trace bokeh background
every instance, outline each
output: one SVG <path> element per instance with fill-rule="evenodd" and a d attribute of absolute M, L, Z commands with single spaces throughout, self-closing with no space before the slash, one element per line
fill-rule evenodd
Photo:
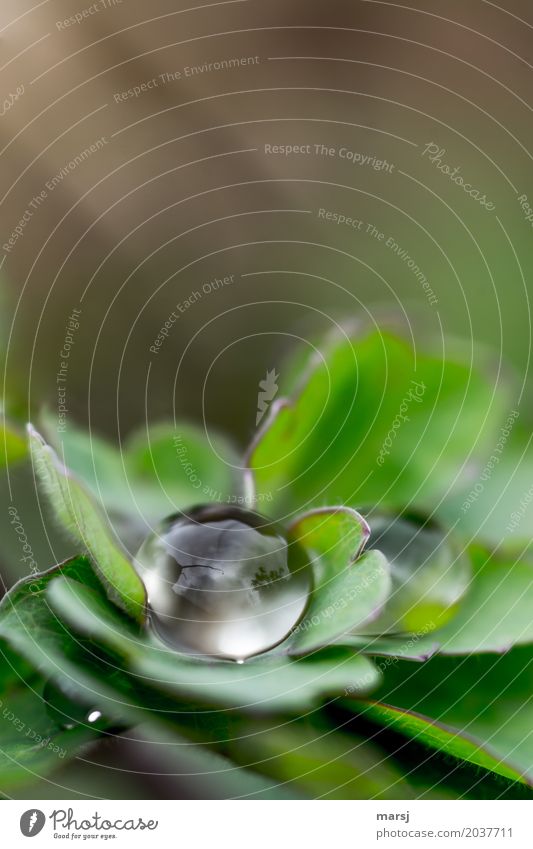
<path fill-rule="evenodd" d="M 505 372 L 516 372 L 521 423 L 531 421 L 530 297 L 533 263 L 532 107 L 533 15 L 526 0 L 392 3 L 379 0 L 231 0 L 209 3 L 127 0 L 3 0 L 0 12 L 0 253 L 5 350 L 3 379 L 9 410 L 20 419 L 35 418 L 45 404 L 59 423 L 57 376 L 72 311 L 80 320 L 71 340 L 66 383 L 66 425 L 77 423 L 117 441 L 145 424 L 175 417 L 227 432 L 243 449 L 255 429 L 258 383 L 271 368 L 282 374 L 285 353 L 345 321 L 394 325 L 417 345 L 443 353 L 458 345 L 474 364 L 488 348 L 493 352 L 495 392 Z M 123 741 L 106 745 L 56 779 L 28 790 L 28 798 L 61 797 L 61 787 L 81 796 L 198 796 L 194 780 L 158 775 L 158 751 Z M 1 498 L 15 497 L 42 568 L 71 550 L 35 510 L 27 471 L 11 471 Z M 17 541 L 4 518 L 2 574 L 7 585 L 17 578 Z M 121 762 L 121 785 L 117 791 L 113 764 Z M 471 188 L 471 195 L 456 181 L 459 174 Z M 173 312 L 178 318 L 159 336 Z"/>

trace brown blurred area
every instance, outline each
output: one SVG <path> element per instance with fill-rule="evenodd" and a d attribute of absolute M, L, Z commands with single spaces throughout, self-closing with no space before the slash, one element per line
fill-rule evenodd
<path fill-rule="evenodd" d="M 417 3 L 411 7 L 379 2 L 233 2 L 201 4 L 102 0 L 94 13 L 89 2 L 3 2 L 1 11 L 2 91 L 5 96 L 23 86 L 24 93 L 1 118 L 1 229 L 4 243 L 37 194 L 47 192 L 3 264 L 15 311 L 7 367 L 8 384 L 32 410 L 45 400 L 53 406 L 59 353 L 71 309 L 83 309 L 69 376 L 69 408 L 76 419 L 110 433 L 174 412 L 224 426 L 244 441 L 253 429 L 256 385 L 268 368 L 281 368 L 283 352 L 338 319 L 394 313 L 408 334 L 470 336 L 505 352 L 522 370 L 530 347 L 524 286 L 499 226 L 422 161 L 420 148 L 435 139 L 484 191 L 523 229 L 507 178 L 524 192 L 532 170 L 528 144 L 531 38 L 527 3 Z M 431 310 L 405 265 L 366 234 L 318 220 L 319 208 L 341 211 L 394 236 L 426 273 L 440 302 Z M 392 174 L 354 165 L 336 156 L 265 155 L 264 144 L 343 146 L 395 164 Z M 148 350 L 173 309 L 206 282 L 232 274 L 236 282 L 200 299 L 182 314 L 156 356 Z M 103 137 L 103 144 L 48 191 L 47 184 L 79 154 Z M 187 75 L 184 69 L 248 56 L 248 64 Z M 153 79 L 158 83 L 134 96 L 122 94 Z M 182 77 L 163 82 L 162 76 L 178 72 Z M 80 22 L 63 23 L 78 13 Z"/>

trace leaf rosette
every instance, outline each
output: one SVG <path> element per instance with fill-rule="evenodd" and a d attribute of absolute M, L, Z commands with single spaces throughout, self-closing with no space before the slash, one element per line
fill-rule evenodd
<path fill-rule="evenodd" d="M 222 453 L 193 428 L 159 426 L 143 438 L 135 436 L 120 454 L 107 443 L 68 428 L 55 451 L 31 426 L 28 430 L 33 467 L 54 517 L 76 544 L 78 555 L 14 586 L 0 604 L 0 636 L 3 655 L 3 701 L 26 727 L 44 728 L 40 743 L 28 747 L 10 718 L 2 717 L 4 774 L 14 783 L 58 767 L 57 749 L 71 756 L 103 734 L 150 723 L 150 734 L 207 744 L 234 764 L 292 782 L 306 795 L 311 792 L 293 754 L 284 757 L 284 746 L 305 750 L 325 782 L 333 786 L 343 768 L 358 774 L 363 769 L 347 743 L 369 727 L 382 728 L 513 782 L 533 783 L 533 745 L 525 731 L 532 724 L 531 690 L 533 567 L 527 557 L 516 558 L 511 539 L 495 546 L 490 531 L 450 519 L 464 489 L 464 471 L 483 462 L 505 419 L 506 394 L 495 396 L 484 368 L 418 353 L 390 334 L 372 334 L 331 338 L 308 364 L 295 360 L 284 398 L 273 403 L 242 463 L 227 439 L 216 437 Z M 189 474 L 192 466 L 208 503 L 236 502 L 284 528 L 286 544 L 303 551 L 311 580 L 302 613 L 281 639 L 237 663 L 231 658 L 180 651 L 154 630 L 150 590 L 133 552 L 153 523 L 171 514 L 185 515 L 197 498 Z M 377 794 L 417 792 L 403 774 L 382 776 L 373 744 L 359 744 L 382 789 Z M 330 776 L 321 750 L 323 734 L 332 734 L 339 764 Z M 365 797 L 369 787 L 351 777 L 345 793 Z M 282 733 L 268 732 L 275 720 L 291 734 L 289 744 Z M 254 739 L 244 753 L 241 738 Z M 345 731 L 335 727 L 340 714 Z"/>

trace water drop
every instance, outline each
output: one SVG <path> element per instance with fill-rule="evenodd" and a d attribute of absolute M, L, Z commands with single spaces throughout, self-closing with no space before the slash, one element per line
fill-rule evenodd
<path fill-rule="evenodd" d="M 87 717 L 87 721 L 92 724 L 96 723 L 98 720 L 102 718 L 102 713 L 97 710 L 93 710 L 88 713 Z"/>
<path fill-rule="evenodd" d="M 305 552 L 294 542 L 289 543 L 282 533 L 267 519 L 243 508 L 216 505 L 193 508 L 189 513 L 167 519 L 158 530 L 146 539 L 137 555 L 136 565 L 147 589 L 151 625 L 162 639 L 176 649 L 198 655 L 242 661 L 246 658 L 265 651 L 282 641 L 301 618 L 306 606 L 311 586 L 310 572 Z"/>

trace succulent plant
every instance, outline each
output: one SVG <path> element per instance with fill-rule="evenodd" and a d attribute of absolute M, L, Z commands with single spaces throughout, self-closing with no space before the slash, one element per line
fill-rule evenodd
<path fill-rule="evenodd" d="M 266 796 L 276 784 L 280 795 L 403 798 L 460 794 L 448 780 L 455 770 L 475 766 L 467 791 L 475 796 L 478 783 L 489 782 L 487 793 L 528 794 L 533 778 L 532 722 L 533 564 L 526 550 L 531 537 L 526 510 L 517 529 L 506 531 L 513 508 L 520 502 L 521 480 L 502 489 L 522 437 L 517 424 L 509 425 L 510 395 L 503 389 L 496 397 L 484 368 L 415 351 L 392 334 L 375 332 L 329 338 L 309 363 L 298 358 L 286 367 L 286 396 L 273 402 L 242 462 L 228 441 L 218 437 L 216 452 L 204 435 L 190 426 L 160 425 L 143 437 L 134 437 L 121 453 L 105 442 L 68 427 L 53 449 L 33 427 L 28 428 L 33 466 L 51 511 L 78 547 L 76 557 L 18 582 L 0 603 L 1 692 L 0 769 L 8 786 L 51 771 L 102 735 L 135 729 L 175 751 L 187 739 L 202 764 L 206 745 L 234 795 Z M 407 743 L 432 751 L 451 757 L 439 791 L 417 771 L 411 773 L 396 753 Z M 510 437 L 488 476 L 484 471 L 504 428 Z M 484 473 L 482 490 L 469 502 L 469 493 Z M 234 785 L 235 771 L 249 778 Z"/>

